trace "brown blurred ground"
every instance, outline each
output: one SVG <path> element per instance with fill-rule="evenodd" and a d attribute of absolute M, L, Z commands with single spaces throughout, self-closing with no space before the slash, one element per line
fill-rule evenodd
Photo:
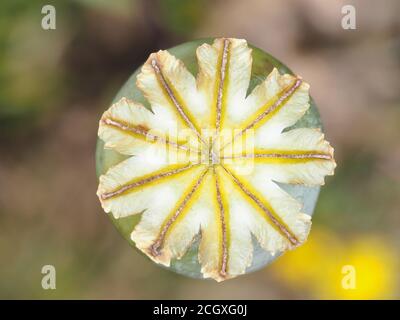
<path fill-rule="evenodd" d="M 278 1 L 253 0 L 213 1 L 106 1 L 84 0 L 51 2 L 57 9 L 57 30 L 41 30 L 41 8 L 47 1 L 7 1 L 0 3 L 0 298 L 235 298 L 239 299 L 320 298 L 400 298 L 400 285 L 398 276 L 400 253 L 400 143 L 400 4 L 397 0 L 331 1 L 306 0 Z M 97 183 L 95 174 L 94 153 L 99 116 L 107 107 L 120 86 L 151 52 L 197 38 L 211 36 L 231 36 L 245 39 L 280 59 L 311 84 L 311 92 L 318 105 L 329 141 L 333 143 L 338 164 L 336 174 L 323 189 L 316 211 L 309 243 L 262 271 L 220 284 L 209 281 L 191 280 L 161 269 L 132 249 L 117 233 L 100 207 L 95 194 Z M 358 291 L 353 293 L 340 290 L 341 266 L 353 263 L 360 272 Z M 47 292 L 41 288 L 41 267 L 46 264 L 55 265 L 57 272 L 57 290 Z M 357 30 L 341 29 L 341 6 L 352 3 L 357 9 Z"/>

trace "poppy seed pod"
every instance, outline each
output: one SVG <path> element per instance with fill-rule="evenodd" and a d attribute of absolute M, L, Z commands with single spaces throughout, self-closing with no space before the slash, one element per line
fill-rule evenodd
<path fill-rule="evenodd" d="M 333 149 L 324 138 L 317 110 L 309 95 L 309 84 L 267 53 L 248 45 L 244 39 L 219 38 L 190 42 L 165 51 L 153 52 L 140 69 L 134 73 L 118 94 L 112 105 L 101 117 L 96 158 L 99 185 L 97 193 L 103 208 L 126 239 L 156 263 L 188 276 L 213 279 L 221 281 L 261 268 L 282 253 L 305 243 L 311 226 L 311 215 L 318 196 L 319 186 L 324 184 L 325 175 L 332 175 L 336 165 L 333 156 Z"/>

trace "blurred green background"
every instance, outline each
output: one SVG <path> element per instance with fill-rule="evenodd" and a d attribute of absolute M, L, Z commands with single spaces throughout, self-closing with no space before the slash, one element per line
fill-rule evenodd
<path fill-rule="evenodd" d="M 205 298 L 212 299 L 351 298 L 400 298 L 400 143 L 400 2 L 395 0 L 324 1 L 314 0 L 269 1 L 265 0 L 202 1 L 198 0 L 128 1 L 85 0 L 41 1 L 4 0 L 0 2 L 0 298 L 69 298 L 176 299 Z M 302 247 L 289 253 L 264 270 L 218 284 L 212 281 L 192 280 L 162 269 L 132 249 L 117 232 L 101 209 L 95 193 L 97 186 L 94 157 L 98 120 L 124 82 L 151 52 L 197 38 L 212 36 L 227 36 L 243 38 L 277 57 L 311 84 L 311 92 L 320 110 L 327 137 L 334 147 L 338 166 L 335 177 L 328 177 L 316 209 L 309 241 Z M 43 290 L 41 268 L 48 264 L 54 265 L 57 272 L 57 290 Z M 341 29 L 342 8 L 347 3 L 356 7 L 357 30 Z M 47 3 L 56 7 L 56 30 L 43 30 L 41 9 Z M 350 264 L 356 269 L 356 288 L 348 290 L 342 287 L 342 267 Z"/>

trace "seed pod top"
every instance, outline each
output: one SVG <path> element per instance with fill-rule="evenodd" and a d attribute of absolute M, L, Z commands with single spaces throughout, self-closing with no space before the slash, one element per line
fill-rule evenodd
<path fill-rule="evenodd" d="M 311 224 L 310 216 L 302 212 L 302 205 L 282 189 L 276 182 L 294 184 L 323 185 L 325 175 L 332 175 L 335 165 L 332 149 L 319 129 L 301 128 L 283 131 L 295 124 L 309 108 L 309 85 L 297 76 L 281 74 L 275 68 L 263 82 L 248 93 L 252 64 L 252 51 L 244 39 L 222 38 L 196 48 L 198 71 L 196 79 L 183 63 L 165 50 L 151 54 L 137 77 L 137 85 L 151 106 L 151 110 L 132 100 L 123 98 L 111 106 L 100 119 L 99 136 L 105 143 L 105 148 L 111 148 L 128 157 L 101 176 L 97 194 L 105 211 L 118 218 L 142 213 L 140 221 L 132 230 L 131 238 L 139 249 L 156 262 L 168 266 L 174 258 L 180 259 L 198 236 L 200 240 L 198 256 L 203 276 L 220 281 L 243 274 L 251 262 L 253 250 L 252 235 L 256 238 L 260 246 L 273 255 L 298 246 L 306 240 Z"/>

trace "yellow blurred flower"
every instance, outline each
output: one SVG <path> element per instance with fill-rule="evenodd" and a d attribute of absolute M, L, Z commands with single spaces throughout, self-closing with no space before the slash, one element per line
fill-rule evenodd
<path fill-rule="evenodd" d="M 307 243 L 300 248 L 288 253 L 276 262 L 273 267 L 276 274 L 289 288 L 295 291 L 300 290 L 307 293 L 314 298 L 329 299 L 385 299 L 395 298 L 396 293 L 397 269 L 397 263 L 398 257 L 394 248 L 388 245 L 388 241 L 381 237 L 373 237 L 365 235 L 360 235 L 349 241 L 339 239 L 328 231 L 314 228 Z M 305 296 L 302 292 L 299 296 Z"/>

